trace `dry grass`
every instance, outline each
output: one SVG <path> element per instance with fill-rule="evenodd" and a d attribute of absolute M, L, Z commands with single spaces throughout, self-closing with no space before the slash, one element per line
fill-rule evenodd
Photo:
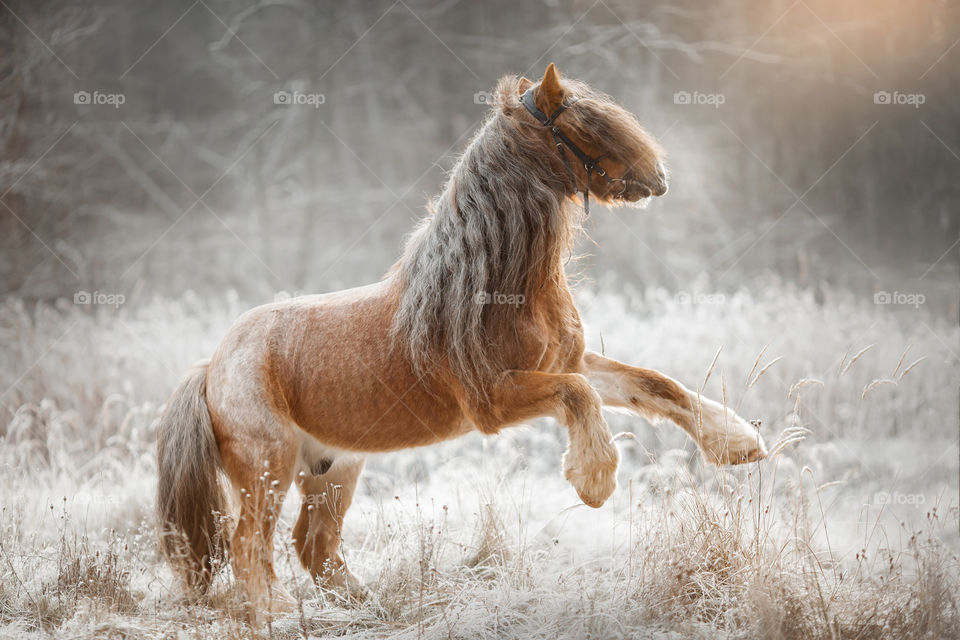
<path fill-rule="evenodd" d="M 29 308 L 12 300 L 0 307 L 4 425 L 0 431 L 0 637 L 300 637 L 304 636 L 482 638 L 689 637 L 718 638 L 947 638 L 960 636 L 956 425 L 957 327 L 913 309 L 907 317 L 841 296 L 817 305 L 807 294 L 778 285 L 766 296 L 735 295 L 716 305 L 679 304 L 658 290 L 633 294 L 634 306 L 614 296 L 581 296 L 591 343 L 615 357 L 663 370 L 714 397 L 724 396 L 748 418 L 762 417 L 767 441 L 795 436 L 776 458 L 755 467 L 717 470 L 703 465 L 685 437 L 670 426 L 648 428 L 637 418 L 611 414 L 612 428 L 638 434 L 618 442 L 624 458 L 618 490 L 605 508 L 594 511 L 578 503 L 558 471 L 564 434 L 546 422 L 489 439 L 473 436 L 432 448 L 374 457 L 346 523 L 345 556 L 372 591 L 368 602 L 352 606 L 312 587 L 288 544 L 295 500 L 286 503 L 277 554 L 280 576 L 301 599 L 301 611 L 259 630 L 246 625 L 227 571 L 206 604 L 185 603 L 157 553 L 152 513 L 154 489 L 153 426 L 166 395 L 190 361 L 208 354 L 242 306 L 235 299 L 156 301 L 137 309 L 86 309 L 67 304 Z"/>

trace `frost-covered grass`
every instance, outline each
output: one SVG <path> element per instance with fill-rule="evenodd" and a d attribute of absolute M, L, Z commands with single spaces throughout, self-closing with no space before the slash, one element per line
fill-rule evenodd
<path fill-rule="evenodd" d="M 854 638 L 955 637 L 960 633 L 956 386 L 960 371 L 960 331 L 950 322 L 913 309 L 893 309 L 839 294 L 818 302 L 810 294 L 775 283 L 763 292 L 679 296 L 659 290 L 579 296 L 591 346 L 624 361 L 661 370 L 693 387 L 700 386 L 721 350 L 703 393 L 726 401 L 748 419 L 760 419 L 768 445 L 796 426 L 810 430 L 806 438 L 762 465 L 718 470 L 703 464 L 687 438 L 671 425 L 652 427 L 638 418 L 610 413 L 611 428 L 638 436 L 618 441 L 623 457 L 617 493 L 600 511 L 581 505 L 558 471 L 566 437 L 555 424 L 543 421 L 490 438 L 473 435 L 443 445 L 372 457 L 344 529 L 347 561 L 372 591 L 366 603 L 351 606 L 315 589 L 295 561 L 289 541 L 296 503 L 287 499 L 276 560 L 282 578 L 301 600 L 302 610 L 263 629 L 250 628 L 236 605 L 229 572 L 218 579 L 209 603 L 186 604 L 156 550 L 153 519 L 155 419 L 172 386 L 191 361 L 209 355 L 224 330 L 246 306 L 231 298 L 159 300 L 131 309 L 77 307 L 70 303 L 29 307 L 13 299 L 0 305 L 0 403 L 0 637 L 172 637 L 297 636 L 485 638 L 686 637 Z"/>

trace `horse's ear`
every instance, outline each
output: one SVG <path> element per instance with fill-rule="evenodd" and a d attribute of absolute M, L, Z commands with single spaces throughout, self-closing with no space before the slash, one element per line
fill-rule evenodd
<path fill-rule="evenodd" d="M 521 95 L 527 91 L 534 83 L 530 80 L 524 77 L 520 77 L 518 85 L 518 95 Z"/>
<path fill-rule="evenodd" d="M 561 105 L 563 98 L 563 90 L 560 83 L 560 77 L 552 61 L 548 66 L 537 90 L 535 96 L 535 101 L 537 105 L 543 112 L 549 116 Z"/>

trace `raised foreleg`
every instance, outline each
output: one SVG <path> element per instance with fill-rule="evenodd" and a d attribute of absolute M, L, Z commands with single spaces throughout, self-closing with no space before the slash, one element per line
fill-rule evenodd
<path fill-rule="evenodd" d="M 761 459 L 766 455 L 766 449 L 757 429 L 728 408 L 712 400 L 699 396 L 676 381 L 654 370 L 630 366 L 592 352 L 587 352 L 584 357 L 584 373 L 602 399 L 604 405 L 627 408 L 654 422 L 669 420 L 682 428 L 693 438 L 709 461 L 715 464 L 737 464 L 751 462 Z"/>
<path fill-rule="evenodd" d="M 569 445 L 563 457 L 563 468 L 565 476 L 574 487 L 583 502 L 592 507 L 600 507 L 616 488 L 616 472 L 619 460 L 618 452 L 611 442 L 612 435 L 602 415 L 602 400 L 582 374 L 560 374 L 531 371 L 508 371 L 489 393 L 493 404 L 473 417 L 480 431 L 492 434 L 504 427 L 542 416 L 553 416 L 568 429 Z"/>

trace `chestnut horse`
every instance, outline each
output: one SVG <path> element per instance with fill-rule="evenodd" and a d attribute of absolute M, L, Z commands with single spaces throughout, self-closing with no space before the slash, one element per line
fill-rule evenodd
<path fill-rule="evenodd" d="M 630 113 L 580 82 L 561 79 L 551 63 L 539 84 L 512 75 L 499 80 L 490 114 L 457 163 L 445 187 L 407 244 L 402 257 L 379 283 L 329 294 L 301 297 L 255 308 L 240 317 L 208 361 L 194 367 L 171 397 L 158 428 L 158 507 L 164 552 L 194 591 L 205 592 L 226 549 L 237 579 L 254 610 L 284 610 L 292 601 L 276 580 L 273 567 L 273 537 L 279 504 L 294 482 L 302 495 L 302 506 L 294 530 L 295 546 L 304 567 L 325 586 L 360 589 L 339 553 L 341 527 L 367 454 L 427 445 L 477 431 L 488 435 L 542 416 L 554 417 L 567 429 L 569 444 L 562 461 L 563 473 L 585 504 L 599 508 L 614 492 L 619 458 L 601 408 L 624 407 L 652 421 L 671 420 L 691 436 L 711 463 L 734 464 L 758 460 L 767 453 L 755 428 L 730 410 L 654 370 L 634 367 L 585 350 L 584 330 L 563 270 L 582 217 L 573 199 L 581 192 L 609 205 L 643 202 L 668 190 L 659 146 Z"/>

